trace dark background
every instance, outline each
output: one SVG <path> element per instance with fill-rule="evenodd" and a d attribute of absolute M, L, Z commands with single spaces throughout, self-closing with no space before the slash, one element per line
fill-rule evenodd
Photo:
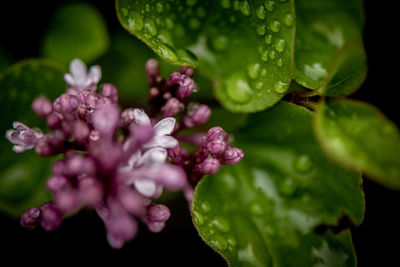
<path fill-rule="evenodd" d="M 83 259 L 93 264 L 111 262 L 116 266 L 120 263 L 139 266 L 146 265 L 152 266 L 160 264 L 178 266 L 226 266 L 225 262 L 202 241 L 193 226 L 183 197 L 176 202 L 180 204 L 170 206 L 172 216 L 163 232 L 156 234 L 150 233 L 142 227 L 137 238 L 120 250 L 113 250 L 107 244 L 103 223 L 94 213 L 87 211 L 65 220 L 57 231 L 49 233 L 42 230 L 26 231 L 19 226 L 19 222 L 0 213 L 0 266 L 9 258 L 17 267 L 23 261 L 43 265 L 70 262 L 79 263 L 77 259 Z M 396 78 L 398 78 L 398 42 L 394 39 L 398 32 L 397 28 L 398 14 L 393 1 L 385 3 L 371 0 L 365 2 L 366 17 L 365 42 L 368 58 L 369 71 L 367 79 L 361 89 L 351 97 L 357 98 L 376 105 L 392 120 L 399 126 L 400 122 L 397 93 L 399 87 Z M 400 192 L 390 191 L 366 179 L 364 185 L 366 200 L 366 209 L 365 220 L 360 227 L 352 229 L 354 245 L 358 256 L 359 266 L 400 266 L 399 251 L 400 227 L 399 208 Z M 49 3 L 42 1 L 0 1 L 0 19 L 1 35 L 0 44 L 16 61 L 28 57 L 37 57 L 41 39 L 51 18 L 52 11 L 64 1 L 53 1 Z M 120 27 L 115 14 L 114 1 L 92 1 L 101 11 L 106 18 L 110 31 Z"/>

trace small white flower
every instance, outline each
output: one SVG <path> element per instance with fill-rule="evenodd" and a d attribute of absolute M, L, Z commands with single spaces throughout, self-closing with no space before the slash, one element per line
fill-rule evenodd
<path fill-rule="evenodd" d="M 90 68 L 88 74 L 86 65 L 79 59 L 74 59 L 70 64 L 70 73 L 64 74 L 64 79 L 69 86 L 79 91 L 89 90 L 93 92 L 96 88 L 96 86 L 99 81 L 101 77 L 101 68 L 97 65 Z"/>

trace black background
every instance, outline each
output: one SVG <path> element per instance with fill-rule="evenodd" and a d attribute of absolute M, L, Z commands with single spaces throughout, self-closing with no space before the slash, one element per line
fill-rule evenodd
<path fill-rule="evenodd" d="M 82 260 L 95 264 L 109 262 L 116 266 L 127 264 L 131 266 L 154 266 L 158 265 L 189 266 L 225 266 L 224 260 L 207 246 L 198 235 L 192 224 L 184 199 L 179 200 L 180 205 L 170 206 L 172 216 L 163 232 L 156 234 L 150 233 L 142 227 L 137 238 L 119 250 L 111 249 L 107 244 L 103 223 L 94 213 L 85 211 L 72 218 L 66 219 L 57 231 L 48 233 L 42 230 L 26 231 L 19 226 L 19 222 L 0 213 L 0 266 L 9 266 L 5 262 L 10 259 L 15 266 L 27 262 L 44 265 L 68 262 L 78 263 Z M 395 39 L 398 32 L 398 12 L 394 5 L 395 1 L 365 1 L 366 17 L 365 42 L 368 58 L 369 71 L 367 79 L 361 89 L 351 97 L 363 100 L 377 106 L 392 120 L 399 126 L 400 122 L 397 93 L 399 89 L 398 82 L 398 43 Z M 364 185 L 366 200 L 366 209 L 365 220 L 360 227 L 352 229 L 354 245 L 358 256 L 359 266 L 400 266 L 399 256 L 400 220 L 397 216 L 399 212 L 400 193 L 388 190 L 366 179 Z M 37 57 L 42 36 L 48 25 L 53 11 L 64 1 L 53 1 L 49 3 L 42 1 L 0 1 L 0 45 L 16 60 L 31 57 Z M 92 1 L 101 11 L 106 18 L 110 31 L 120 27 L 115 15 L 114 1 Z"/>

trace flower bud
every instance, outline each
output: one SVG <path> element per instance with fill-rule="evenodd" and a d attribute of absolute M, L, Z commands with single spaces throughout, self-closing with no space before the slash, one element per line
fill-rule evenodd
<path fill-rule="evenodd" d="M 194 126 L 196 125 L 203 124 L 207 122 L 211 114 L 211 111 L 208 106 L 204 105 L 200 105 L 196 107 L 188 114 L 188 115 L 184 117 L 183 122 L 184 125 L 189 128 Z"/>
<path fill-rule="evenodd" d="M 33 230 L 35 228 L 40 224 L 40 220 L 41 210 L 38 208 L 34 207 L 27 210 L 21 215 L 20 222 L 21 226 L 29 230 Z"/>
<path fill-rule="evenodd" d="M 207 144 L 207 149 L 211 155 L 212 154 L 214 156 L 218 156 L 224 153 L 226 149 L 227 143 L 223 140 L 218 139 L 213 141 L 212 141 Z"/>
<path fill-rule="evenodd" d="M 43 228 L 47 231 L 52 231 L 58 228 L 61 223 L 61 214 L 49 203 L 45 203 L 40 207 L 41 211 L 41 221 L 40 223 Z"/>
<path fill-rule="evenodd" d="M 195 165 L 195 170 L 201 173 L 206 174 L 216 174 L 220 167 L 220 163 L 218 159 L 212 158 L 206 158 L 204 161 Z"/>
<path fill-rule="evenodd" d="M 234 147 L 230 147 L 220 156 L 219 160 L 220 158 L 221 163 L 231 165 L 235 164 L 239 162 L 240 162 L 244 155 L 243 151 L 241 149 Z"/>
<path fill-rule="evenodd" d="M 229 138 L 228 134 L 220 127 L 214 127 L 210 129 L 209 130 L 206 136 L 206 142 L 210 142 L 216 140 L 222 140 L 226 142 L 228 142 Z"/>
<path fill-rule="evenodd" d="M 163 113 L 163 117 L 170 117 L 174 116 L 178 113 L 183 110 L 184 106 L 177 98 L 170 98 L 161 109 L 161 110 Z"/>
<path fill-rule="evenodd" d="M 160 73 L 159 68 L 159 64 L 156 59 L 151 59 L 147 61 L 145 66 L 146 72 L 148 78 L 148 82 L 150 86 L 154 85 L 156 82 L 156 80 Z"/>
<path fill-rule="evenodd" d="M 168 220 L 171 214 L 170 213 L 169 209 L 165 205 L 159 204 L 151 204 L 151 205 L 147 207 L 147 209 L 146 216 L 149 221 L 154 222 L 164 222 Z"/>
<path fill-rule="evenodd" d="M 181 68 L 179 72 L 182 74 L 183 74 L 190 77 L 191 76 L 192 76 L 194 72 L 194 68 L 187 66 L 185 66 Z"/>
<path fill-rule="evenodd" d="M 196 86 L 193 80 L 189 77 L 185 75 L 183 75 L 183 76 L 179 82 L 179 86 L 176 92 L 176 97 L 179 99 L 183 99 L 191 95 L 195 89 L 196 87 Z"/>
<path fill-rule="evenodd" d="M 35 99 L 32 105 L 32 108 L 37 115 L 43 118 L 44 118 L 48 115 L 53 111 L 53 105 L 49 100 L 44 97 L 39 97 Z"/>
<path fill-rule="evenodd" d="M 112 103 L 117 104 L 118 100 L 118 91 L 116 87 L 112 84 L 107 83 L 103 85 L 101 93 L 103 96 L 108 97 L 111 101 Z"/>

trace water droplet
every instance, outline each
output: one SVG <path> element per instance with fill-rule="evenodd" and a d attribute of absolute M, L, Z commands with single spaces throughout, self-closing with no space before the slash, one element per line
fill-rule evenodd
<path fill-rule="evenodd" d="M 268 57 L 269 51 L 267 50 L 263 52 L 262 52 L 261 56 L 261 60 L 264 62 L 267 62 L 268 61 Z"/>
<path fill-rule="evenodd" d="M 227 240 L 228 244 L 233 247 L 236 246 L 237 242 L 235 238 L 233 237 L 228 237 Z"/>
<path fill-rule="evenodd" d="M 186 4 L 189 6 L 194 6 L 197 2 L 197 0 L 186 0 Z"/>
<path fill-rule="evenodd" d="M 201 203 L 201 208 L 203 211 L 207 213 L 211 211 L 211 205 L 207 202 L 205 201 Z"/>
<path fill-rule="evenodd" d="M 271 44 L 272 42 L 272 35 L 269 34 L 265 36 L 265 43 L 267 44 Z"/>
<path fill-rule="evenodd" d="M 221 6 L 224 8 L 230 8 L 230 0 L 221 0 Z"/>
<path fill-rule="evenodd" d="M 126 8 L 122 8 L 121 10 L 124 17 L 125 15 L 125 18 L 128 14 L 128 10 Z"/>
<path fill-rule="evenodd" d="M 269 56 L 271 59 L 275 59 L 276 55 L 276 52 L 272 50 L 269 52 Z"/>
<path fill-rule="evenodd" d="M 175 53 L 168 45 L 160 43 L 157 48 L 158 53 L 163 57 L 171 61 L 176 61 L 177 59 L 177 55 Z"/>
<path fill-rule="evenodd" d="M 222 232 L 229 232 L 230 228 L 230 227 L 227 221 L 223 218 L 218 216 L 219 217 L 217 217 L 211 221 L 211 224 L 216 227 L 216 228 Z"/>
<path fill-rule="evenodd" d="M 279 188 L 281 193 L 286 196 L 292 196 L 296 189 L 296 186 L 292 178 L 288 177 L 287 177 L 280 186 Z"/>
<path fill-rule="evenodd" d="M 263 82 L 259 81 L 261 82 L 257 82 L 256 84 L 256 88 L 260 90 L 261 88 L 262 90 L 263 84 L 264 86 Z"/>
<path fill-rule="evenodd" d="M 288 88 L 288 83 L 282 82 L 283 81 L 279 81 L 274 84 L 274 90 L 279 93 L 285 93 Z"/>
<path fill-rule="evenodd" d="M 251 213 L 256 216 L 260 216 L 264 214 L 264 210 L 262 206 L 258 203 L 253 203 L 250 208 Z"/>
<path fill-rule="evenodd" d="M 249 16 L 251 12 L 250 11 L 250 7 L 248 1 L 243 1 L 240 6 L 240 9 L 243 15 L 248 16 Z"/>
<path fill-rule="evenodd" d="M 227 49 L 229 42 L 229 38 L 223 35 L 220 35 L 212 39 L 212 46 L 215 50 L 219 51 L 223 51 Z"/>
<path fill-rule="evenodd" d="M 260 69 L 260 64 L 258 63 L 254 63 L 256 64 L 252 64 L 248 66 L 248 73 L 250 77 L 250 78 L 254 79 L 258 78 Z"/>
<path fill-rule="evenodd" d="M 278 21 L 273 21 L 270 23 L 270 27 L 271 31 L 275 32 L 276 33 L 280 31 L 280 22 Z"/>
<path fill-rule="evenodd" d="M 286 14 L 283 20 L 283 21 L 285 25 L 290 26 L 293 24 L 293 16 L 290 14 Z"/>
<path fill-rule="evenodd" d="M 273 2 L 275 1 L 270 0 L 266 0 L 264 5 L 267 10 L 270 11 L 270 12 L 274 10 L 275 3 Z"/>
<path fill-rule="evenodd" d="M 240 103 L 246 103 L 251 100 L 253 93 L 248 83 L 246 78 L 242 77 L 244 76 L 239 73 L 236 73 L 229 77 L 226 81 L 225 86 L 227 94 L 231 99 L 233 101 Z"/>
<path fill-rule="evenodd" d="M 278 58 L 276 61 L 276 64 L 278 67 L 282 67 L 283 66 L 283 62 L 282 58 Z"/>
<path fill-rule="evenodd" d="M 195 211 L 193 211 L 193 219 L 196 224 L 200 226 L 204 224 L 204 217 L 199 213 Z"/>
<path fill-rule="evenodd" d="M 142 29 L 144 25 L 143 19 L 141 15 L 138 13 L 133 11 L 129 13 L 128 26 L 130 30 L 134 31 L 138 31 L 142 30 Z"/>
<path fill-rule="evenodd" d="M 264 35 L 266 31 L 266 26 L 263 24 L 258 24 L 256 28 L 257 33 L 260 35 Z"/>
<path fill-rule="evenodd" d="M 171 30 L 172 29 L 174 28 L 174 23 L 172 19 L 171 18 L 167 18 L 165 21 L 166 25 L 167 28 Z"/>
<path fill-rule="evenodd" d="M 163 4 L 161 2 L 157 2 L 156 5 L 156 10 L 159 14 L 160 13 L 163 11 Z"/>
<path fill-rule="evenodd" d="M 145 6 L 145 8 L 146 12 L 150 12 L 151 8 L 149 4 L 147 3 Z"/>
<path fill-rule="evenodd" d="M 190 29 L 195 30 L 199 29 L 201 25 L 201 23 L 198 19 L 193 17 L 193 18 L 190 19 L 189 24 Z"/>
<path fill-rule="evenodd" d="M 264 7 L 264 6 L 261 5 L 257 8 L 256 13 L 258 18 L 262 20 L 264 20 L 266 16 L 266 11 Z"/>
<path fill-rule="evenodd" d="M 148 32 L 153 36 L 156 36 L 157 32 L 157 28 L 153 20 L 149 20 L 151 21 L 147 21 L 144 23 L 144 27 L 147 31 Z"/>
<path fill-rule="evenodd" d="M 261 76 L 266 76 L 267 71 L 264 67 L 261 71 Z"/>
<path fill-rule="evenodd" d="M 216 250 L 226 250 L 227 248 L 227 243 L 225 239 L 220 235 L 216 235 L 214 236 L 213 236 L 212 240 L 210 240 L 211 245 L 212 245 L 218 249 Z"/>
<path fill-rule="evenodd" d="M 283 39 L 279 39 L 275 41 L 275 49 L 279 52 L 283 52 L 285 48 L 285 40 Z"/>
<path fill-rule="evenodd" d="M 296 158 L 293 163 L 293 167 L 298 173 L 303 174 L 308 173 L 312 168 L 312 160 L 306 155 L 301 155 L 297 157 Z"/>

